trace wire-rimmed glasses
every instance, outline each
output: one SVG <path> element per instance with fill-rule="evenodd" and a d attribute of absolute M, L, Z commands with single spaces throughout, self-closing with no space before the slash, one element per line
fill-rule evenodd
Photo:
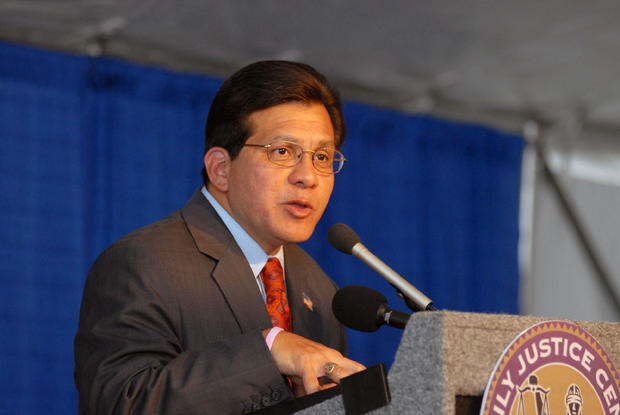
<path fill-rule="evenodd" d="M 319 148 L 315 150 L 305 149 L 296 143 L 287 141 L 280 141 L 265 145 L 261 144 L 243 144 L 247 146 L 262 148 L 266 149 L 268 159 L 274 164 L 285 167 L 292 167 L 298 164 L 301 160 L 304 153 L 310 153 L 312 156 L 312 164 L 317 171 L 327 174 L 335 174 L 341 171 L 346 159 L 342 153 L 334 148 L 329 147 L 323 148 Z"/>

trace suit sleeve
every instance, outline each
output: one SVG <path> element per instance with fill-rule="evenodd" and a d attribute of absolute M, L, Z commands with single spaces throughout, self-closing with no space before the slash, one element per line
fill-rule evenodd
<path fill-rule="evenodd" d="M 217 321 L 206 328 L 203 337 L 208 338 L 197 348 L 187 345 L 185 313 L 171 283 L 175 273 L 155 255 L 143 248 L 126 246 L 109 249 L 97 260 L 88 276 L 84 292 L 77 335 L 75 341 L 75 380 L 80 396 L 80 414 L 178 414 L 239 413 L 248 412 L 275 404 L 290 397 L 291 393 L 277 369 L 260 331 L 242 332 L 237 327 L 233 329 L 219 327 Z M 218 293 L 206 293 L 204 309 L 195 312 L 208 313 L 211 308 L 209 303 Z"/>

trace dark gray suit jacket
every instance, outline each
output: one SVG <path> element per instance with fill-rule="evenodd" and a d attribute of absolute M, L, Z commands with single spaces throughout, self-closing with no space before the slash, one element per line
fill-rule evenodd
<path fill-rule="evenodd" d="M 184 208 L 159 221 L 123 237 L 104 252 L 93 265 L 86 281 L 75 344 L 75 380 L 79 393 L 79 413 L 84 414 L 171 414 L 242 413 L 272 405 L 291 397 L 291 392 L 277 369 L 260 331 L 272 326 L 250 267 L 237 244 L 219 217 L 198 190 Z M 335 320 L 331 311 L 331 301 L 337 287 L 302 249 L 294 244 L 285 247 L 286 281 L 294 332 L 346 353 L 346 339 L 343 327 Z M 304 295 L 312 302 L 304 304 Z"/>

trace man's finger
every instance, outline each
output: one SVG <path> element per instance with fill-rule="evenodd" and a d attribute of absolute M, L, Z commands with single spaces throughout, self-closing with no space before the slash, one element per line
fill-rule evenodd
<path fill-rule="evenodd" d="M 304 388 L 307 394 L 308 393 L 309 394 L 314 393 L 320 390 L 320 385 L 317 377 L 312 374 L 311 371 L 305 371 L 302 379 Z"/>
<path fill-rule="evenodd" d="M 346 358 L 338 359 L 338 362 L 328 362 L 323 365 L 323 374 L 337 383 L 340 383 L 341 379 L 365 369 L 365 366 L 353 361 Z"/>

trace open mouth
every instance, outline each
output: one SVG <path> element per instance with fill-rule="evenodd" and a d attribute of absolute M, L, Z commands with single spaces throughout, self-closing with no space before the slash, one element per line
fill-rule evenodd
<path fill-rule="evenodd" d="M 305 217 L 309 215 L 313 209 L 309 202 L 299 200 L 294 200 L 287 202 L 285 206 L 286 206 L 288 210 L 293 216 L 301 218 Z"/>

